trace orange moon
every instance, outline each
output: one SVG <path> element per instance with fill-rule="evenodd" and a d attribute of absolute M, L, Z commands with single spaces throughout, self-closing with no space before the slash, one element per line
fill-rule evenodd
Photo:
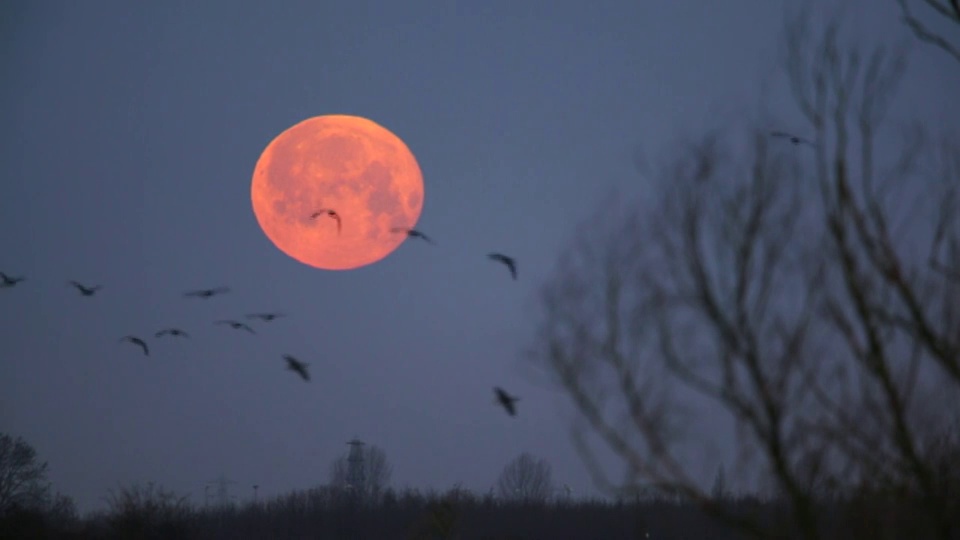
<path fill-rule="evenodd" d="M 421 213 L 424 196 L 422 173 L 414 156 L 401 139 L 385 128 L 366 118 L 344 115 L 325 115 L 307 119 L 285 130 L 269 143 L 256 163 L 251 188 L 253 210 L 260 227 L 273 244 L 290 257 L 309 266 L 330 270 L 347 270 L 371 264 L 386 257 L 406 239 L 406 235 L 390 232 L 393 227 L 414 227 Z M 312 219 L 311 215 L 325 209 L 333 209 L 341 219 L 340 232 L 334 217 L 324 214 Z"/>

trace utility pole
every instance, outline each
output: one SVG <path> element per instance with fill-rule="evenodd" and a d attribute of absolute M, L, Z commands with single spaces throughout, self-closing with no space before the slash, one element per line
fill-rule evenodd
<path fill-rule="evenodd" d="M 366 483 L 363 450 L 362 448 L 365 443 L 355 438 L 347 443 L 351 448 L 347 459 L 348 463 L 347 480 L 348 486 L 352 486 L 356 491 L 361 492 L 365 489 Z"/>
<path fill-rule="evenodd" d="M 223 475 L 209 482 L 217 486 L 217 493 L 218 505 L 221 507 L 225 507 L 229 505 L 230 499 L 228 491 L 228 485 L 236 482 L 228 479 Z"/>

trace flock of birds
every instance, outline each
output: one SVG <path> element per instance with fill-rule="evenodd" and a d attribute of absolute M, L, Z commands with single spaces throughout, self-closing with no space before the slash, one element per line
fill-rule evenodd
<path fill-rule="evenodd" d="M 495 400 L 511 417 L 517 414 L 516 405 L 520 398 L 512 395 L 500 387 L 494 387 Z M 285 354 L 281 356 L 286 363 L 286 368 L 298 374 L 305 382 L 310 380 L 308 364 L 289 354 Z M 489 259 L 504 265 L 509 271 L 513 279 L 517 279 L 517 262 L 513 257 L 495 252 L 487 255 Z M 231 291 L 226 286 L 185 292 L 184 297 L 207 299 Z M 405 234 L 410 238 L 418 239 L 435 246 L 435 241 L 420 230 L 403 227 L 393 227 L 391 233 Z M 340 214 L 332 208 L 322 208 L 309 215 L 314 220 L 325 216 L 335 221 L 338 233 L 342 233 L 342 220 Z M 803 145 L 814 146 L 813 141 L 782 131 L 770 131 L 769 136 L 785 139 L 794 145 Z M 255 334 L 253 328 L 241 321 L 228 319 L 215 321 L 214 324 L 228 326 L 233 329 Z M 180 338 L 189 338 L 188 333 L 179 328 L 165 328 L 155 333 L 154 337 L 159 339 L 167 337 Z M 128 343 L 140 347 L 145 355 L 149 356 L 150 349 L 146 340 L 139 336 L 127 335 L 119 340 L 123 343 Z M 26 280 L 24 276 L 13 277 L 0 271 L 0 289 L 13 287 Z M 91 297 L 100 290 L 101 286 L 88 286 L 76 281 L 69 282 L 82 296 Z M 258 319 L 264 322 L 270 322 L 285 315 L 281 313 L 253 313 L 245 316 L 249 320 Z"/>
<path fill-rule="evenodd" d="M 495 401 L 511 416 L 516 416 L 516 403 L 520 398 L 511 395 L 500 387 L 494 387 Z M 282 358 L 286 363 L 286 368 L 300 376 L 305 381 L 310 381 L 309 364 L 289 354 L 283 354 Z M 183 296 L 189 298 L 208 299 L 230 292 L 229 287 L 216 287 L 185 292 Z M 514 280 L 517 280 L 517 264 L 515 258 L 499 253 L 490 253 L 487 258 L 505 265 Z M 140 348 L 145 356 L 150 356 L 150 346 L 145 338 L 137 335 L 128 335 L 120 338 L 119 342 L 131 344 Z M 189 334 L 181 328 L 171 327 L 159 330 L 152 336 L 157 339 L 168 338 L 190 338 Z M 232 329 L 255 334 L 255 330 L 247 323 L 233 319 L 215 320 L 214 325 L 228 326 Z M 416 229 L 397 227 L 390 232 L 406 234 L 410 238 L 419 239 L 433 245 L 437 245 L 429 236 Z M 92 297 L 102 289 L 101 285 L 88 286 L 75 280 L 67 283 L 73 287 L 84 297 Z M 0 271 L 0 289 L 12 288 L 25 281 L 25 276 L 12 276 Z M 334 220 L 339 234 L 342 230 L 342 221 L 340 216 L 335 210 L 325 208 L 311 214 L 312 220 L 325 215 Z M 286 315 L 282 313 L 269 312 L 267 313 L 253 313 L 245 315 L 246 320 L 259 320 L 263 322 L 271 322 Z"/>
<path fill-rule="evenodd" d="M 495 400 L 511 417 L 516 415 L 516 403 L 520 398 L 512 395 L 500 387 L 494 387 Z M 305 382 L 310 380 L 308 364 L 289 354 L 285 354 L 281 356 L 286 363 L 286 368 L 298 374 Z M 489 259 L 504 265 L 509 271 L 514 280 L 518 278 L 516 261 L 513 257 L 500 253 L 494 252 L 487 255 Z M 207 299 L 231 291 L 226 287 L 187 291 L 183 296 L 203 299 Z M 335 221 L 338 233 L 342 233 L 342 220 L 340 214 L 332 208 L 322 208 L 310 214 L 311 220 L 326 216 Z M 435 241 L 420 230 L 403 227 L 393 227 L 391 233 L 405 234 L 410 238 L 418 239 L 435 246 Z M 770 131 L 770 136 L 787 140 L 794 145 L 801 145 L 815 146 L 812 141 L 784 131 Z M 241 321 L 229 319 L 215 321 L 214 324 L 228 326 L 235 330 L 240 330 L 255 334 L 253 328 Z M 178 338 L 188 338 L 190 334 L 178 328 L 166 328 L 154 333 L 155 338 L 173 337 Z M 144 355 L 149 356 L 149 346 L 144 338 L 133 335 L 123 336 L 120 341 L 141 347 Z M 0 289 L 13 287 L 26 280 L 24 276 L 13 277 L 0 271 Z M 90 297 L 96 294 L 102 287 L 85 285 L 76 281 L 68 282 L 83 296 Z M 270 322 L 285 315 L 281 313 L 254 313 L 246 315 L 247 320 L 258 319 L 264 322 Z"/>
<path fill-rule="evenodd" d="M 494 252 L 487 255 L 489 259 L 493 260 L 505 265 L 510 272 L 515 281 L 517 278 L 517 265 L 514 258 L 503 254 Z M 401 227 L 393 227 L 390 232 L 406 234 L 408 237 L 422 240 L 432 245 L 436 245 L 435 241 L 421 231 L 416 229 Z M 341 216 L 333 209 L 323 208 L 311 214 L 311 219 L 316 219 L 322 216 L 327 216 L 335 220 L 337 228 L 338 234 L 342 232 L 342 223 Z"/>
<path fill-rule="evenodd" d="M 503 388 L 493 387 L 496 402 L 511 416 L 516 416 L 517 412 L 516 403 L 521 399 L 511 395 Z M 289 370 L 297 374 L 305 381 L 310 381 L 309 364 L 289 354 L 284 354 L 283 358 Z M 488 253 L 487 258 L 505 266 L 515 281 L 517 278 L 517 260 L 502 253 Z M 207 299 L 231 291 L 226 286 L 185 292 L 184 297 Z M 343 222 L 336 210 L 329 208 L 322 208 L 310 214 L 311 220 L 326 216 L 337 223 L 337 235 L 343 231 Z M 435 241 L 420 230 L 404 227 L 393 227 L 390 231 L 436 245 Z M 814 146 L 813 142 L 793 134 L 780 131 L 771 131 L 769 136 L 787 140 L 795 146 L 802 145 Z M 150 356 L 150 347 L 145 339 L 139 336 L 130 335 L 120 338 L 120 343 L 129 343 L 141 348 L 146 356 Z M 246 323 L 232 319 L 214 321 L 214 324 L 228 326 L 235 330 L 241 330 L 253 334 L 257 333 Z M 189 338 L 189 334 L 179 328 L 165 328 L 153 334 L 155 338 L 171 337 L 176 338 Z M 13 277 L 0 271 L 0 289 L 11 288 L 27 279 L 23 276 Z M 69 282 L 82 296 L 93 296 L 102 288 L 98 285 L 88 286 L 76 281 Z M 252 313 L 245 316 L 248 320 L 257 319 L 268 323 L 285 315 L 281 313 Z"/>

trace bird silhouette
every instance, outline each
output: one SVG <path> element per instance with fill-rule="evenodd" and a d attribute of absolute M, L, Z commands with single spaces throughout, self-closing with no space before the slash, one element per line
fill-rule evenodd
<path fill-rule="evenodd" d="M 810 146 L 814 146 L 813 142 L 795 135 L 789 133 L 778 131 L 774 131 L 769 134 L 773 137 L 782 138 L 788 139 L 793 145 L 805 144 Z"/>
<path fill-rule="evenodd" d="M 516 416 L 516 408 L 515 403 L 521 398 L 509 395 L 506 391 L 499 387 L 495 387 L 494 391 L 496 395 L 496 403 L 501 404 L 510 416 Z"/>
<path fill-rule="evenodd" d="M 250 327 L 244 323 L 232 320 L 222 320 L 214 322 L 216 324 L 225 325 L 229 325 L 232 329 L 238 330 L 242 329 L 247 331 L 250 333 L 255 334 L 255 331 Z"/>
<path fill-rule="evenodd" d="M 7 288 L 15 286 L 16 284 L 26 280 L 26 277 L 12 277 L 0 271 L 0 287 Z"/>
<path fill-rule="evenodd" d="M 184 297 L 195 297 L 207 299 L 219 294 L 223 294 L 228 292 L 231 290 L 227 287 L 215 287 L 217 288 L 205 289 L 191 291 L 184 293 Z"/>
<path fill-rule="evenodd" d="M 96 292 L 102 288 L 100 285 L 90 287 L 82 285 L 82 284 L 76 281 L 70 281 L 69 284 L 78 289 L 79 292 L 84 296 L 93 296 Z"/>
<path fill-rule="evenodd" d="M 263 321 L 268 322 L 272 321 L 278 318 L 284 317 L 285 315 L 281 313 L 256 313 L 246 315 L 247 318 L 252 319 L 258 319 Z"/>
<path fill-rule="evenodd" d="M 149 350 L 147 345 L 145 341 L 135 336 L 126 336 L 122 338 L 121 337 L 120 342 L 129 342 L 139 346 L 143 349 L 144 355 L 149 356 Z"/>
<path fill-rule="evenodd" d="M 500 253 L 488 253 L 488 258 L 492 260 L 497 261 L 507 266 L 510 271 L 513 278 L 515 281 L 517 278 L 517 264 L 514 258 L 508 256 Z"/>
<path fill-rule="evenodd" d="M 320 216 L 325 215 L 329 216 L 336 220 L 338 233 L 339 235 L 342 227 L 341 218 L 337 212 L 331 209 L 320 209 L 312 214 L 310 218 L 315 219 Z"/>
<path fill-rule="evenodd" d="M 181 337 L 188 338 L 189 336 L 187 333 L 177 328 L 169 328 L 156 332 L 155 337 L 160 338 L 166 336 Z"/>
<path fill-rule="evenodd" d="M 308 364 L 300 361 L 291 355 L 287 354 L 283 355 L 283 357 L 287 363 L 287 369 L 297 372 L 305 381 L 310 381 L 310 376 L 307 369 Z"/>
<path fill-rule="evenodd" d="M 408 237 L 413 238 L 419 238 L 431 244 L 436 245 L 436 242 L 435 242 L 421 231 L 415 229 L 399 227 L 391 228 L 391 232 L 396 233 L 405 233 Z"/>

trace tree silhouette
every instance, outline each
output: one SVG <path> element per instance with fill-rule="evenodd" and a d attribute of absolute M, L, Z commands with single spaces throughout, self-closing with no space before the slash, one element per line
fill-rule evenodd
<path fill-rule="evenodd" d="M 50 494 L 50 489 L 47 479 L 47 462 L 38 462 L 36 450 L 19 436 L 15 438 L 8 434 L 0 433 L 0 516 L 4 515 L 16 508 L 39 508 L 47 504 Z"/>
<path fill-rule="evenodd" d="M 351 485 L 349 481 L 350 464 L 348 451 L 336 458 L 331 465 L 330 474 L 330 486 L 363 496 L 378 499 L 389 485 L 392 477 L 392 466 L 389 462 L 384 451 L 376 445 L 370 445 L 360 449 L 362 460 L 358 466 L 362 466 L 363 485 L 357 486 Z"/>
<path fill-rule="evenodd" d="M 187 496 L 179 495 L 152 482 L 145 485 L 135 484 L 120 487 L 119 491 L 110 490 L 105 498 L 110 512 L 108 522 L 111 531 L 118 536 L 126 538 L 162 538 L 183 537 L 187 528 L 187 522 L 190 516 L 191 509 L 187 501 Z"/>
<path fill-rule="evenodd" d="M 500 496 L 506 500 L 541 503 L 547 500 L 553 492 L 552 472 L 549 463 L 541 458 L 536 458 L 525 451 L 504 467 L 497 481 L 497 488 Z"/>
<path fill-rule="evenodd" d="M 960 62 L 960 18 L 960 3 L 956 0 L 896 0 L 900 8 L 903 22 L 919 40 L 935 46 L 953 57 L 956 61 Z M 953 35 L 953 39 L 946 37 L 949 33 L 934 31 L 932 27 L 944 22 L 950 22 Z M 914 5 L 919 5 L 923 14 L 919 16 L 913 8 Z"/>
<path fill-rule="evenodd" d="M 763 129 L 748 127 L 739 139 L 732 130 L 710 132 L 679 147 L 677 157 L 660 172 L 656 195 L 635 205 L 606 201 L 570 245 L 541 293 L 539 324 L 529 355 L 566 392 L 581 415 L 573 440 L 598 485 L 611 492 L 623 490 L 598 465 L 590 442 L 597 441 L 625 464 L 628 484 L 641 481 L 663 493 L 678 494 L 758 537 L 790 530 L 805 539 L 823 538 L 823 521 L 818 510 L 829 493 L 923 510 L 916 537 L 952 538 L 956 504 L 938 474 L 957 447 L 954 422 L 960 415 L 960 217 L 960 144 L 948 135 L 934 141 L 922 128 L 913 128 L 895 152 L 877 144 L 905 64 L 904 56 L 881 47 L 842 47 L 837 23 L 815 31 L 804 16 L 791 20 L 786 29 L 786 74 L 795 103 L 811 134 L 812 148 L 776 145 Z M 686 455 L 689 440 L 699 444 L 717 432 L 719 414 L 729 419 L 738 455 L 730 482 L 757 489 L 765 486 L 787 512 L 781 522 L 762 522 L 732 513 L 707 493 Z M 699 407 L 701 423 L 691 413 Z"/>

